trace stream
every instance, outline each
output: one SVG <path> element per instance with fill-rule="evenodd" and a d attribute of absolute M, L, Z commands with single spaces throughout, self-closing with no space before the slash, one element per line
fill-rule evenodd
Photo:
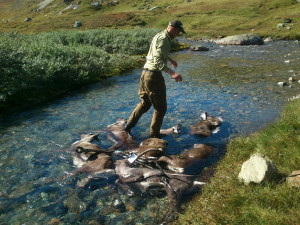
<path fill-rule="evenodd" d="M 0 119 L 0 224 L 28 225 L 41 224 L 158 224 L 169 206 L 164 192 L 157 190 L 146 192 L 142 191 L 131 198 L 119 190 L 115 183 L 116 175 L 98 176 L 84 188 L 77 188 L 76 183 L 87 176 L 80 174 L 65 180 L 60 179 L 68 172 L 75 170 L 69 149 L 72 143 L 80 139 L 80 134 L 102 131 L 119 118 L 128 118 L 139 100 L 138 94 L 139 80 L 142 68 L 140 68 L 122 75 L 113 77 L 73 92 L 63 98 L 42 105 L 30 110 Z M 172 58 L 178 62 L 177 71 L 183 76 L 183 82 L 177 83 L 164 73 L 167 89 L 168 109 L 162 128 L 168 128 L 180 123 L 183 131 L 178 135 L 171 135 L 164 138 L 168 143 L 167 154 L 177 154 L 197 143 L 205 143 L 214 147 L 213 153 L 206 159 L 188 171 L 189 174 L 201 175 L 204 169 L 213 165 L 225 154 L 225 147 L 230 138 L 240 135 L 248 135 L 265 127 L 270 123 L 276 121 L 288 99 L 300 94 L 300 41 L 273 41 L 261 46 L 223 46 L 212 43 L 187 41 L 190 45 L 200 44 L 209 48 L 209 51 L 199 52 L 185 50 L 172 54 Z M 219 132 L 207 138 L 189 135 L 190 126 L 200 121 L 200 115 L 204 110 L 213 116 L 221 116 L 224 121 Z M 141 119 L 131 133 L 139 143 L 147 138 L 153 110 L 151 108 Z M 100 132 L 101 146 L 107 148 L 113 144 Z M 293 76 L 297 80 L 289 86 L 281 87 L 276 84 L 282 81 L 288 82 L 288 78 Z"/>

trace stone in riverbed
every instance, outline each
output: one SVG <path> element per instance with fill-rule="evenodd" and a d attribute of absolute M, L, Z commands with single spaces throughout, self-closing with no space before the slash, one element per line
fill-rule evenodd
<path fill-rule="evenodd" d="M 209 51 L 209 48 L 204 46 L 197 45 L 195 46 L 190 46 L 190 49 L 193 51 Z"/>
<path fill-rule="evenodd" d="M 76 195 L 73 195 L 69 197 L 63 201 L 63 205 L 67 208 L 68 208 L 69 211 L 73 213 L 78 214 L 82 212 L 86 209 L 86 205 L 85 202 L 81 201 Z"/>
<path fill-rule="evenodd" d="M 278 175 L 276 166 L 275 165 L 269 158 L 264 155 L 260 153 L 256 153 L 250 157 L 250 159 L 243 163 L 241 170 L 238 176 L 240 180 L 247 184 L 252 183 L 250 182 L 257 183 L 261 183 L 266 180 L 270 181 L 275 179 Z"/>
<path fill-rule="evenodd" d="M 241 34 L 243 35 L 238 35 L 230 36 L 223 38 L 214 42 L 218 43 L 216 44 L 233 45 L 263 45 L 264 43 L 262 37 L 256 34 Z"/>

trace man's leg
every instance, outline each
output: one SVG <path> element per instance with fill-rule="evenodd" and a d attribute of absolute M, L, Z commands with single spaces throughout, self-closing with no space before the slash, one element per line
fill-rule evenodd
<path fill-rule="evenodd" d="M 141 97 L 141 101 L 136 107 L 129 118 L 127 122 L 127 124 L 124 130 L 128 132 L 130 132 L 132 128 L 136 125 L 142 115 L 150 109 L 151 105 L 151 103 L 148 97 L 145 95 L 142 99 Z"/>
<path fill-rule="evenodd" d="M 165 100 L 167 100 L 164 98 L 159 98 L 158 101 L 156 100 L 153 101 L 157 103 L 153 103 L 154 111 L 150 127 L 150 137 L 153 137 L 160 138 L 160 131 L 163 121 L 163 119 L 167 110 L 167 105 Z"/>
<path fill-rule="evenodd" d="M 161 72 L 155 72 L 152 81 L 147 83 L 147 89 L 149 92 L 149 97 L 152 104 L 154 108 L 154 111 L 150 127 L 150 137 L 153 137 L 160 138 L 160 131 L 163 121 L 163 119 L 167 110 L 166 92 L 166 88 L 163 76 L 162 76 Z"/>
<path fill-rule="evenodd" d="M 149 110 L 151 106 L 151 102 L 147 94 L 147 90 L 145 88 L 145 83 L 144 85 L 145 77 L 147 77 L 149 71 L 147 71 L 143 70 L 140 80 L 139 95 L 141 99 L 141 101 L 135 108 L 131 115 L 127 121 L 127 124 L 124 130 L 127 132 L 131 132 L 131 130 L 137 123 L 142 115 Z"/>

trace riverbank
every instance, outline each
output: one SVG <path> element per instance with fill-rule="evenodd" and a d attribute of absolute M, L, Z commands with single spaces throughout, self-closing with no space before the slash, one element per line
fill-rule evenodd
<path fill-rule="evenodd" d="M 243 184 L 237 179 L 243 162 L 249 159 L 252 154 L 259 152 L 264 154 L 274 162 L 279 172 L 283 178 L 288 176 L 295 170 L 299 170 L 300 154 L 300 100 L 298 99 L 285 106 L 280 119 L 272 124 L 267 128 L 257 132 L 248 137 L 240 137 L 230 141 L 227 147 L 227 152 L 224 158 L 218 162 L 215 174 L 204 188 L 202 192 L 195 196 L 191 202 L 185 207 L 184 212 L 174 224 L 300 224 L 299 206 L 300 198 L 300 193 L 298 188 L 289 187 L 285 181 L 280 179 L 276 182 L 267 182 L 260 184 L 251 184 L 247 186 Z"/>

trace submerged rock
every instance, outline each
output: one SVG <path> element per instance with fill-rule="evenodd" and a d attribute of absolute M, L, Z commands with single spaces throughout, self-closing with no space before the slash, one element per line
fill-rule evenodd
<path fill-rule="evenodd" d="M 252 182 L 255 183 L 260 183 L 266 180 L 270 180 L 268 181 L 274 180 L 277 176 L 277 169 L 275 165 L 269 158 L 264 155 L 260 153 L 256 153 L 250 157 L 250 159 L 243 163 L 241 170 L 238 176 L 240 180 L 241 180 L 246 184 L 248 184 Z"/>
<path fill-rule="evenodd" d="M 68 208 L 69 211 L 73 213 L 78 214 L 82 212 L 86 209 L 86 204 L 77 197 L 78 196 L 73 195 L 69 197 L 63 201 L 63 205 L 67 208 Z"/>
<path fill-rule="evenodd" d="M 264 43 L 262 37 L 256 34 L 241 34 L 243 35 L 239 35 L 229 36 L 216 41 L 217 44 L 232 45 L 263 45 Z"/>

